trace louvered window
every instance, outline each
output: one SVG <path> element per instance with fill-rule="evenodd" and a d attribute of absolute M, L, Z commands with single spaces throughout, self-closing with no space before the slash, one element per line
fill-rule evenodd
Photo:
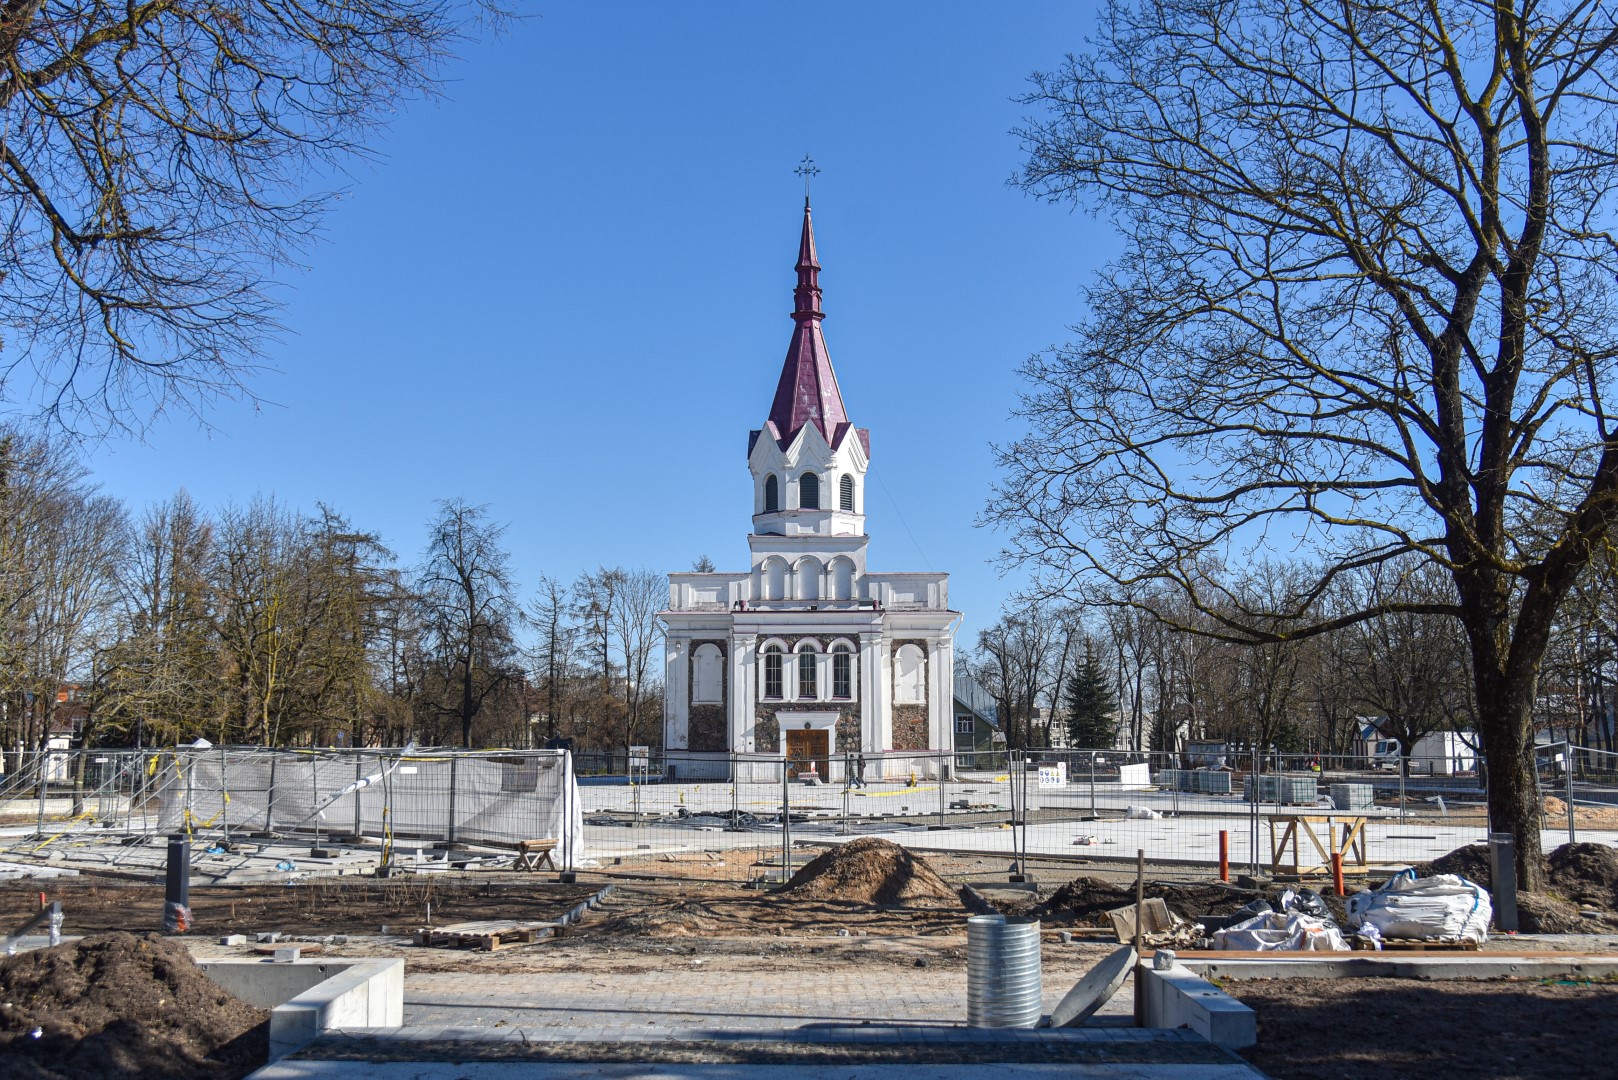
<path fill-rule="evenodd" d="M 840 478 L 840 510 L 851 513 L 855 511 L 854 482 L 852 476 L 845 474 Z"/>
<path fill-rule="evenodd" d="M 820 487 L 818 475 L 811 473 L 804 473 L 799 480 L 799 505 L 801 509 L 807 509 L 816 510 L 820 509 Z"/>
<path fill-rule="evenodd" d="M 766 480 L 764 490 L 764 512 L 769 513 L 777 512 L 780 508 L 779 489 L 779 483 L 776 476 L 770 475 Z"/>

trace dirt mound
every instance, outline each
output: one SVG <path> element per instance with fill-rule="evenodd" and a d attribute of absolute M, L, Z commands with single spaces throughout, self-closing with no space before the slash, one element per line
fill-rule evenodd
<path fill-rule="evenodd" d="M 923 858 L 892 842 L 872 837 L 863 837 L 847 843 L 832 847 L 799 870 L 778 894 L 794 898 L 889 906 L 926 905 L 941 902 L 959 904 L 956 893 Z"/>
<path fill-rule="evenodd" d="M 1618 850 L 1601 843 L 1565 844 L 1551 852 L 1544 862 L 1549 893 L 1618 913 Z M 1473 844 L 1455 850 L 1433 861 L 1415 866 L 1418 878 L 1439 874 L 1457 874 L 1487 888 L 1491 881 L 1488 848 L 1485 844 Z"/>
<path fill-rule="evenodd" d="M 702 936 L 712 933 L 726 920 L 703 903 L 691 900 L 677 900 L 669 903 L 611 915 L 592 929 L 607 934 L 634 936 Z"/>
<path fill-rule="evenodd" d="M 1134 903 L 1134 888 L 1091 877 L 1081 876 L 1065 884 L 1032 909 L 1031 913 L 1049 925 L 1111 926 L 1105 912 Z M 1213 884 L 1148 882 L 1145 889 L 1146 897 L 1163 899 L 1173 913 L 1192 920 L 1200 916 L 1227 914 L 1264 895 L 1259 892 Z"/>
<path fill-rule="evenodd" d="M 1591 904 L 1618 914 L 1618 849 L 1594 843 L 1565 844 L 1552 852 L 1548 860 L 1550 878 L 1555 891 L 1572 900 Z"/>
<path fill-rule="evenodd" d="M 1489 849 L 1486 844 L 1473 844 L 1458 848 L 1428 863 L 1416 864 L 1414 868 L 1419 878 L 1443 874 L 1460 876 L 1481 885 L 1487 887 L 1491 879 Z"/>
<path fill-rule="evenodd" d="M 205 977 L 183 944 L 158 936 L 116 932 L 86 937 L 78 943 L 24 953 L 0 961 L 0 1058 L 13 1062 L 6 1074 L 53 1080 L 81 1080 L 149 1076 L 203 1080 L 227 1080 L 244 1076 L 265 1063 L 268 1047 L 268 1013 L 239 1001 Z"/>

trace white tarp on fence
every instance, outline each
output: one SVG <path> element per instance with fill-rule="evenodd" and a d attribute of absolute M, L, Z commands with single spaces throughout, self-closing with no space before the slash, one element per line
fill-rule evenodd
<path fill-rule="evenodd" d="M 324 752 L 195 750 L 180 747 L 162 755 L 160 830 L 199 829 L 279 833 L 297 830 L 379 837 L 389 828 L 394 837 L 511 846 L 522 840 L 553 838 L 559 842 L 554 860 L 561 866 L 577 865 L 582 837 L 582 813 L 570 755 L 565 750 L 475 754 L 387 751 Z"/>

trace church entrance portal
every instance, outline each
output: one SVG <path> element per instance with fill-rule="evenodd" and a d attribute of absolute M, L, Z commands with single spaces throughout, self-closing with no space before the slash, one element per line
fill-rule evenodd
<path fill-rule="evenodd" d="M 796 779 L 813 768 L 823 782 L 829 781 L 829 730 L 788 729 L 786 733 L 786 755 L 789 778 Z"/>

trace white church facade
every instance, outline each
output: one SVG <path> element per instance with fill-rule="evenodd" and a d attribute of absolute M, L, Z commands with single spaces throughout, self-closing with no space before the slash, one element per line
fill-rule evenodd
<path fill-rule="evenodd" d="M 932 772 L 932 763 L 875 756 L 892 752 L 945 751 L 953 748 L 953 637 L 960 615 L 949 608 L 947 573 L 868 570 L 865 481 L 871 454 L 869 432 L 851 424 L 824 344 L 818 265 L 810 209 L 806 198 L 798 258 L 791 342 L 766 422 L 749 436 L 748 459 L 753 498 L 749 568 L 741 572 L 671 573 L 669 608 L 660 614 L 666 631 L 664 756 L 676 779 L 765 779 L 780 775 L 773 758 L 786 758 L 791 774 L 812 770 L 827 780 L 840 780 L 848 756 L 865 755 L 869 776 Z M 759 765 L 731 773 L 732 754 L 758 755 Z"/>

